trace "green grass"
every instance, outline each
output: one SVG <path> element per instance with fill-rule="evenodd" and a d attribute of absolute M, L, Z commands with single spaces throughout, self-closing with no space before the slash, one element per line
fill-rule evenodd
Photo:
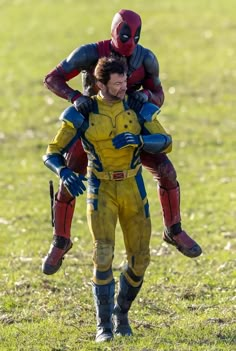
<path fill-rule="evenodd" d="M 41 0 L 34 3 L 28 0 L 0 1 L 0 18 L 1 22 L 0 45 L 0 97 L 1 124 L 0 133 L 1 158 L 0 189 L 1 193 L 0 212 L 0 351 L 63 351 L 98 350 L 131 351 L 234 351 L 236 347 L 236 232 L 235 228 L 236 206 L 236 179 L 235 156 L 236 141 L 235 102 L 235 56 L 236 38 L 235 33 L 236 13 L 234 0 L 212 0 L 118 1 Z M 92 245 L 86 222 L 85 198 L 78 199 L 73 225 L 74 246 L 64 261 L 63 268 L 54 276 L 47 277 L 41 273 L 41 260 L 47 252 L 52 237 L 50 223 L 49 179 L 58 180 L 43 165 L 41 158 L 58 127 L 58 116 L 68 103 L 54 95 L 43 87 L 42 81 L 45 74 L 72 51 L 76 46 L 109 38 L 111 18 L 121 8 L 130 8 L 140 13 L 143 20 L 141 44 L 151 49 L 158 57 L 166 99 L 160 117 L 162 123 L 173 135 L 174 147 L 170 157 L 176 168 L 181 188 L 182 223 L 185 229 L 202 245 L 204 253 L 199 259 L 190 260 L 162 242 L 162 220 L 159 202 L 155 192 L 156 185 L 148 173 L 144 172 L 151 210 L 153 233 L 151 243 L 152 260 L 147 272 L 144 285 L 130 312 L 130 318 L 134 332 L 134 338 L 115 339 L 111 344 L 99 345 L 94 344 L 95 326 L 95 315 L 91 290 L 92 258 Z M 114 273 L 117 282 L 124 254 L 121 230 L 117 228 L 117 243 L 114 262 Z M 80 79 L 76 78 L 71 85 L 80 87 Z"/>

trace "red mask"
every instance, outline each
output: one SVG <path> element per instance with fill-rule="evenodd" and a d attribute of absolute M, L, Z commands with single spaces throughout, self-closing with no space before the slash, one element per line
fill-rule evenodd
<path fill-rule="evenodd" d="M 114 16 L 111 27 L 112 45 L 115 51 L 121 55 L 126 57 L 131 56 L 133 52 L 136 47 L 140 37 L 141 27 L 141 20 L 140 16 L 136 13 L 130 10 L 126 10 L 122 9 Z"/>

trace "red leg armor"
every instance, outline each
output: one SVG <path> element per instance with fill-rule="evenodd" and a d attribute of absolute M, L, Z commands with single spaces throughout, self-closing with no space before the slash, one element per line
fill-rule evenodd
<path fill-rule="evenodd" d="M 165 227 L 163 238 L 166 242 L 173 245 L 183 254 L 188 257 L 194 258 L 199 256 L 202 252 L 201 248 L 186 232 L 182 230 L 181 226 L 180 207 L 180 189 L 178 185 L 177 187 L 173 189 L 167 190 L 161 187 L 159 189 L 159 194 L 162 207 L 163 215 L 163 220 Z"/>
<path fill-rule="evenodd" d="M 173 226 L 175 224 L 180 222 L 181 221 L 180 212 L 180 190 L 178 185 L 177 187 L 173 189 L 167 190 L 161 187 L 159 187 L 159 195 L 161 203 L 163 215 L 163 220 L 165 227 L 169 228 Z"/>
<path fill-rule="evenodd" d="M 75 199 L 73 199 L 68 202 L 62 202 L 57 199 L 57 193 L 56 195 L 54 207 L 54 232 L 53 241 L 51 245 L 48 253 L 43 262 L 42 269 L 43 273 L 49 275 L 53 274 L 57 272 L 61 266 L 65 255 L 72 247 L 73 243 L 70 239 L 70 232 L 71 226 L 75 205 Z"/>
<path fill-rule="evenodd" d="M 159 188 L 158 190 L 163 216 L 163 221 L 165 228 L 163 238 L 168 243 L 173 245 L 184 255 L 192 258 L 199 256 L 202 252 L 200 247 L 186 232 L 182 230 L 181 226 L 180 203 L 180 189 L 177 180 L 176 172 L 171 162 L 165 154 L 159 154 L 155 155 L 142 152 L 141 159 L 143 166 L 152 173 L 154 179 L 158 181 Z"/>
<path fill-rule="evenodd" d="M 75 204 L 75 198 L 73 198 L 68 202 L 63 202 L 55 198 L 54 211 L 54 233 L 52 233 L 56 236 L 65 237 L 63 238 L 69 239 L 70 238 L 71 226 L 72 221 L 74 212 Z"/>

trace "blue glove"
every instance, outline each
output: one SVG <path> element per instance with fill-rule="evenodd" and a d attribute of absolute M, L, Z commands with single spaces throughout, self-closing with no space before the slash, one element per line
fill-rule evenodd
<path fill-rule="evenodd" d="M 128 146 L 137 147 L 138 147 L 143 144 L 143 143 L 142 139 L 140 135 L 136 135 L 128 132 L 125 132 L 118 135 L 112 139 L 113 146 L 117 149 L 120 149 Z"/>
<path fill-rule="evenodd" d="M 60 172 L 60 177 L 62 181 L 62 182 L 68 191 L 73 197 L 77 196 L 82 195 L 86 188 L 82 181 L 84 181 L 88 180 L 82 175 L 78 175 L 72 171 L 68 168 L 63 168 Z"/>

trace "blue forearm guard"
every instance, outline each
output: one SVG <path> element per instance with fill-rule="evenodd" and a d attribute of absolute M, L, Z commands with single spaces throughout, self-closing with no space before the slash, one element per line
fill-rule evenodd
<path fill-rule="evenodd" d="M 59 176 L 60 176 L 60 173 L 61 169 L 65 168 L 66 166 L 65 160 L 63 156 L 59 154 L 47 154 L 43 156 L 43 160 L 46 167 L 47 167 L 52 171 Z"/>
<path fill-rule="evenodd" d="M 149 135 L 143 135 L 141 136 L 143 141 L 143 150 L 149 153 L 154 154 L 164 151 L 172 142 L 172 140 L 171 136 L 163 134 L 153 134 Z"/>

